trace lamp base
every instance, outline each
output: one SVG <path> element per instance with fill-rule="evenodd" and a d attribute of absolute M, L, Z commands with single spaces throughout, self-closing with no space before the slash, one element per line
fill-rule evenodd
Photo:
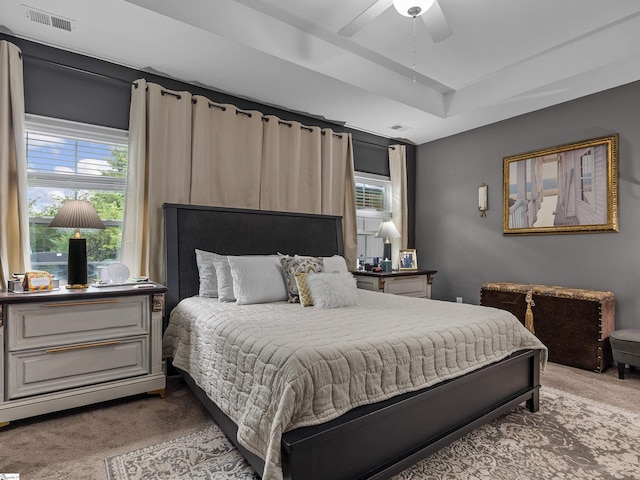
<path fill-rule="evenodd" d="M 86 240 L 85 238 L 70 238 L 69 243 L 67 271 L 67 288 L 88 288 L 87 267 Z"/>
<path fill-rule="evenodd" d="M 391 242 L 387 243 L 385 241 L 384 245 L 383 254 L 383 260 L 387 260 L 391 261 Z"/>

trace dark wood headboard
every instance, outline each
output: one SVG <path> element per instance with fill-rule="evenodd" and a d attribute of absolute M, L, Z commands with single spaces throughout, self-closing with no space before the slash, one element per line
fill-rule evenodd
<path fill-rule="evenodd" d="M 197 249 L 228 255 L 269 254 L 281 253 L 320 256 L 343 255 L 342 217 L 334 216 L 216 207 L 175 204 L 164 204 L 166 247 L 166 283 L 169 290 L 166 295 L 167 313 L 171 311 L 181 299 L 198 294 L 199 278 L 195 255 Z"/>

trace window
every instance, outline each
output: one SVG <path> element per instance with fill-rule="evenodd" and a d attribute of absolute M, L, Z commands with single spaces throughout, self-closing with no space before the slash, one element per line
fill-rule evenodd
<path fill-rule="evenodd" d="M 355 181 L 356 200 L 358 235 L 358 258 L 369 263 L 375 258 L 383 257 L 383 239 L 374 236 L 378 230 L 381 222 L 391 219 L 392 206 L 391 185 L 390 179 L 387 177 L 359 172 L 355 172 Z"/>
<path fill-rule="evenodd" d="M 49 228 L 48 225 L 63 203 L 69 199 L 81 199 L 90 201 L 105 224 L 105 230 L 83 230 L 81 235 L 87 239 L 88 276 L 90 280 L 98 275 L 96 266 L 119 260 L 125 195 L 128 132 L 114 129 L 44 117 L 27 115 L 26 144 L 31 260 L 33 269 L 49 271 L 59 279 L 66 280 L 66 271 L 68 240 L 73 234 L 73 230 Z"/>

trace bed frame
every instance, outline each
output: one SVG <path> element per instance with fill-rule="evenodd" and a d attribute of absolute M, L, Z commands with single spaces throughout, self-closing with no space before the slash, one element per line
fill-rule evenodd
<path fill-rule="evenodd" d="M 527 350 L 465 375 L 416 392 L 401 395 L 385 401 L 356 408 L 334 420 L 320 425 L 296 429 L 282 434 L 282 462 L 284 478 L 288 480 L 329 480 L 386 479 L 416 463 L 435 451 L 524 402 L 532 413 L 539 410 L 540 351 Z M 182 298 L 197 295 L 199 282 L 194 250 L 200 249 L 227 255 L 289 253 L 323 256 L 343 253 L 341 217 L 173 204 L 164 204 L 168 293 L 166 301 L 168 313 Z M 179 372 L 219 425 L 258 473 L 263 471 L 264 461 L 236 442 L 237 427 L 206 395 L 186 372 Z"/>

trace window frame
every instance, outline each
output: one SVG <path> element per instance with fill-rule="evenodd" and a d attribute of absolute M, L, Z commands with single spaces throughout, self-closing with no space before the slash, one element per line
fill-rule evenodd
<path fill-rule="evenodd" d="M 27 188 L 30 196 L 32 189 L 40 188 L 79 192 L 86 191 L 98 193 L 121 193 L 126 203 L 126 174 L 128 167 L 128 147 L 129 131 L 108 127 L 31 114 L 26 114 L 25 119 L 25 149 L 27 165 Z M 69 173 L 33 171 L 29 169 L 29 158 L 27 145 L 29 141 L 29 136 L 33 134 L 94 143 L 103 143 L 112 148 L 123 148 L 127 153 L 127 157 L 124 166 L 125 174 L 120 176 L 100 175 L 93 175 L 86 173 Z M 29 216 L 29 225 L 40 225 L 50 223 L 53 217 L 32 215 L 30 211 Z M 106 227 L 117 227 L 122 231 L 124 220 L 102 219 Z M 122 246 L 118 246 L 115 258 L 109 260 L 89 262 L 91 264 L 106 263 L 119 260 Z M 36 262 L 32 261 L 34 269 L 41 265 L 50 265 L 52 262 L 44 261 Z M 85 158 L 77 152 L 73 160 L 77 169 L 79 157 Z M 37 239 L 30 239 L 30 249 L 37 245 Z M 91 236 L 91 231 L 87 231 L 86 239 Z M 32 256 L 41 252 L 39 251 L 32 251 Z M 34 143 L 41 140 L 35 138 Z M 47 249 L 40 253 L 48 253 Z"/>
<path fill-rule="evenodd" d="M 354 184 L 363 183 L 378 186 L 384 189 L 384 211 L 358 208 L 356 204 L 356 216 L 358 224 L 358 256 L 360 262 L 369 263 L 374 259 L 383 257 L 383 239 L 375 236 L 381 222 L 391 220 L 392 216 L 392 190 L 390 178 L 385 176 L 363 172 L 356 171 L 354 174 Z M 364 228 L 368 224 L 370 228 Z M 359 228 L 361 223 L 363 228 Z"/>
<path fill-rule="evenodd" d="M 82 123 L 51 117 L 46 117 L 27 113 L 25 117 L 25 147 L 27 140 L 27 132 L 50 136 L 58 136 L 91 142 L 99 142 L 111 144 L 128 148 L 128 141 L 129 135 L 127 130 L 120 130 L 114 128 Z M 94 176 L 86 175 L 82 178 L 87 180 L 80 182 L 73 180 L 80 175 L 70 174 L 35 172 L 27 172 L 27 181 L 29 186 L 44 187 L 60 187 L 71 188 L 74 183 L 82 184 L 85 190 L 124 191 L 126 186 L 126 177 Z"/>
<path fill-rule="evenodd" d="M 354 181 L 355 185 L 364 183 L 380 187 L 384 189 L 384 210 L 380 211 L 360 208 L 356 207 L 357 216 L 368 217 L 375 217 L 383 219 L 391 219 L 392 211 L 392 199 L 391 182 L 390 177 L 363 172 L 354 172 Z"/>

